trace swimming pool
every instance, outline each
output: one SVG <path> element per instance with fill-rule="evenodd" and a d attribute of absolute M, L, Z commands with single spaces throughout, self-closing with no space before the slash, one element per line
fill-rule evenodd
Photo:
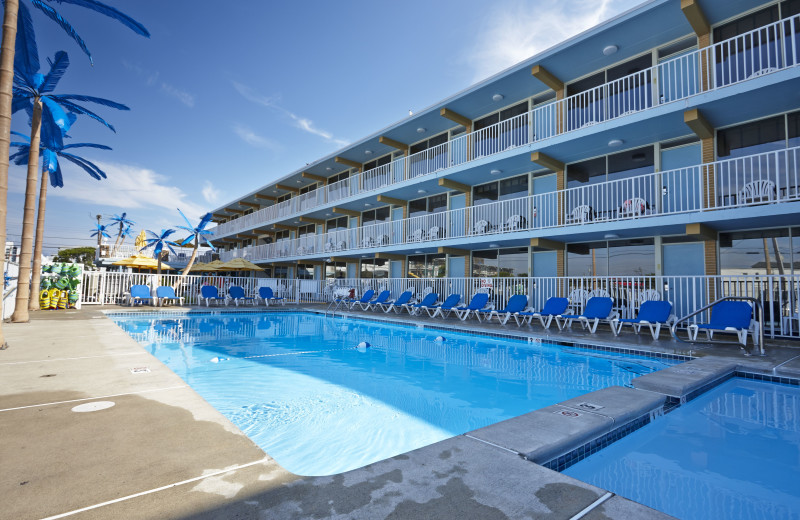
<path fill-rule="evenodd" d="M 334 318 L 299 311 L 208 315 L 197 314 L 160 319 L 156 316 L 109 316 L 289 471 L 301 475 L 329 475 L 353 469 L 607 386 L 628 384 L 632 378 L 678 362 L 574 348 L 532 344 L 528 342 L 359 320 Z M 356 348 L 361 341 L 372 345 L 368 348 Z"/>
<path fill-rule="evenodd" d="M 565 470 L 565 474 L 603 488 L 683 520 L 704 519 L 800 519 L 800 387 L 734 378 Z"/>

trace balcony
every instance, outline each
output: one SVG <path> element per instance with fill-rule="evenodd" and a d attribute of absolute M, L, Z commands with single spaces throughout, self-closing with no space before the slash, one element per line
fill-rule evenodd
<path fill-rule="evenodd" d="M 433 243 L 448 239 L 471 239 L 484 236 L 654 217 L 795 201 L 800 200 L 800 147 L 787 149 L 606 182 L 453 210 L 286 240 L 220 253 L 223 262 L 240 255 L 254 261 L 271 261 L 288 258 L 317 257 L 383 247 L 399 247 Z"/>
<path fill-rule="evenodd" d="M 483 129 L 460 136 L 448 142 L 290 199 L 219 225 L 213 231 L 219 237 L 241 232 L 297 216 L 302 213 L 355 196 L 368 194 L 411 179 L 422 177 L 485 157 L 564 134 L 745 81 L 798 65 L 800 49 L 800 14 L 710 46 L 681 55 L 644 70 L 554 102 Z"/>

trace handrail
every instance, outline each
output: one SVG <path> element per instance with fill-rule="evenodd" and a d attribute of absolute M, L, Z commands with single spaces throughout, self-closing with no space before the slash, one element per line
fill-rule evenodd
<path fill-rule="evenodd" d="M 678 324 L 691 318 L 711 308 L 715 305 L 723 301 L 750 301 L 757 307 L 758 331 L 758 340 L 759 354 L 765 357 L 764 342 L 763 306 L 761 301 L 753 297 L 739 296 L 728 296 L 719 299 L 673 322 L 670 328 L 670 332 L 673 338 L 681 342 L 692 344 L 734 344 L 739 345 L 739 343 L 729 342 L 690 341 L 686 341 L 680 338 L 676 332 Z M 745 349 L 745 356 L 751 356 Z"/>

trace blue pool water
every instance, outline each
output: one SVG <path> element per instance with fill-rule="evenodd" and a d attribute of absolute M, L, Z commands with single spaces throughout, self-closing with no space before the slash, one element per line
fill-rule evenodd
<path fill-rule="evenodd" d="M 633 377 L 656 370 L 675 362 L 564 347 L 531 344 L 527 342 L 385 324 L 356 319 L 328 318 L 313 313 L 283 313 L 198 315 L 166 319 L 112 316 L 115 322 L 187 382 L 196 391 L 288 470 L 299 475 L 328 475 L 346 471 L 604 387 L 628 384 Z M 364 340 L 372 345 L 367 350 L 354 348 Z M 444 342 L 436 342 L 437 335 L 446 337 Z"/>
<path fill-rule="evenodd" d="M 564 471 L 568 475 L 603 488 L 683 520 L 800 519 L 800 387 L 734 378 Z"/>

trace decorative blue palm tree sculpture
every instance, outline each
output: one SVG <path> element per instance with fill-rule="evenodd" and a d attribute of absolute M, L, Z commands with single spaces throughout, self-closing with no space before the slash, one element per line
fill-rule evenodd
<path fill-rule="evenodd" d="M 171 229 L 162 229 L 160 235 L 147 229 L 147 232 L 151 237 L 145 240 L 145 245 L 142 250 L 153 246 L 153 257 L 158 261 L 157 269 L 157 273 L 160 279 L 162 260 L 162 253 L 165 246 L 167 247 L 170 252 L 177 255 L 172 246 L 178 247 L 177 243 L 168 239 L 177 230 Z"/>
<path fill-rule="evenodd" d="M 106 226 L 98 223 L 95 230 L 90 234 L 90 237 L 97 237 L 98 247 L 102 246 L 101 245 L 102 238 L 110 238 L 110 235 L 106 231 Z"/>
<path fill-rule="evenodd" d="M 127 237 L 132 235 L 133 231 L 132 230 L 131 225 L 128 225 L 123 231 L 121 235 L 121 240 L 120 245 L 121 247 Z"/>
<path fill-rule="evenodd" d="M 115 251 L 121 239 L 122 238 L 125 226 L 127 226 L 129 231 L 131 225 L 135 224 L 135 222 L 127 218 L 127 213 L 123 211 L 122 215 L 116 214 L 111 218 L 111 224 L 119 227 L 118 235 L 115 241 L 114 247 Z"/>
<path fill-rule="evenodd" d="M 150 34 L 142 24 L 118 10 L 95 0 L 46 0 L 51 3 L 54 1 L 60 3 L 72 4 L 92 10 L 118 21 L 136 33 L 145 37 L 149 38 Z M 88 57 L 90 61 L 93 65 L 93 60 L 90 52 L 84 41 L 73 27 L 61 14 L 41 0 L 30 0 L 33 7 L 41 11 L 45 16 L 58 24 L 78 45 Z M 30 15 L 24 3 L 19 3 L 19 21 L 24 15 L 30 21 Z"/>
<path fill-rule="evenodd" d="M 35 195 L 40 149 L 41 128 L 59 140 L 63 137 L 55 127 L 66 128 L 71 124 L 66 111 L 91 117 L 114 131 L 114 127 L 96 114 L 75 102 L 90 102 L 122 110 L 130 110 L 124 105 L 101 98 L 79 95 L 55 95 L 53 91 L 69 65 L 67 53 L 63 51 L 56 52 L 54 60 L 48 60 L 50 69 L 46 76 L 39 72 L 38 50 L 32 24 L 26 10 L 20 10 L 22 20 L 16 35 L 16 44 L 18 51 L 15 56 L 12 113 L 24 110 L 31 116 L 31 133 L 20 254 L 20 282 L 17 290 L 15 310 L 11 320 L 15 322 L 27 322 L 30 297 L 30 276 L 34 228 Z"/>
<path fill-rule="evenodd" d="M 216 250 L 209 238 L 214 232 L 204 229 L 212 219 L 212 214 L 208 213 L 204 215 L 197 226 L 193 227 L 188 219 L 179 208 L 177 209 L 188 226 L 178 226 L 179 229 L 182 229 L 190 233 L 184 240 L 180 242 L 180 246 L 186 246 L 192 243 L 194 248 L 188 264 L 182 273 L 178 283 L 184 279 L 189 273 L 196 259 L 199 247 L 204 243 L 214 251 Z"/>

